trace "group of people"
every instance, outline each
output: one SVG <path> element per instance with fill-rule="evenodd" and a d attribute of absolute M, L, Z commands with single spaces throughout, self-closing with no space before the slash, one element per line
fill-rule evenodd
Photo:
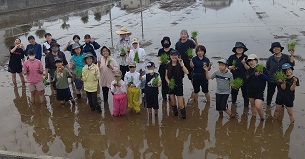
<path fill-rule="evenodd" d="M 241 42 L 237 42 L 232 50 L 233 54 L 227 59 L 218 60 L 218 70 L 209 75 L 210 70 L 213 64 L 206 55 L 207 51 L 203 45 L 198 45 L 196 37 L 189 38 L 188 30 L 182 30 L 178 41 L 175 45 L 175 49 L 171 48 L 171 39 L 166 36 L 161 41 L 162 48 L 158 51 L 159 67 L 157 72 L 155 63 L 146 59 L 145 49 L 140 48 L 138 39 L 130 37 L 132 33 L 123 27 L 116 31 L 119 36 L 119 40 L 116 45 L 115 57 L 109 48 L 105 46 L 101 47 L 98 43 L 92 40 L 90 35 L 86 34 L 84 38 L 85 44 L 80 45 L 80 36 L 74 34 L 73 39 L 74 43 L 70 42 L 64 47 L 63 51 L 70 51 L 72 58 L 68 61 L 64 53 L 59 50 L 60 46 L 50 33 L 45 34 L 46 40 L 42 47 L 36 43 L 33 36 L 28 37 L 29 44 L 25 49 L 20 39 L 15 39 L 15 45 L 10 50 L 9 72 L 11 72 L 14 86 L 16 87 L 16 72 L 20 75 L 23 87 L 26 83 L 23 76 L 25 74 L 31 94 L 31 102 L 35 104 L 35 96 L 37 92 L 41 102 L 45 102 L 44 95 L 44 79 L 50 79 L 53 91 L 59 101 L 64 105 L 66 100 L 76 103 L 70 92 L 68 77 L 75 83 L 77 99 L 81 99 L 82 90 L 86 92 L 88 103 L 92 111 L 102 111 L 98 101 L 98 91 L 101 86 L 104 102 L 108 101 L 109 90 L 113 95 L 113 116 L 125 115 L 126 108 L 134 109 L 136 113 L 140 112 L 141 97 L 144 93 L 144 102 L 149 114 L 152 115 L 152 108 L 157 116 L 159 107 L 158 96 L 160 86 L 163 100 L 169 99 L 174 116 L 178 116 L 180 112 L 182 118 L 186 119 L 186 110 L 183 95 L 183 77 L 188 77 L 193 87 L 192 99 L 197 101 L 200 90 L 205 94 L 206 101 L 210 103 L 209 84 L 209 79 L 216 79 L 217 84 L 216 95 L 216 109 L 222 117 L 224 111 L 231 117 L 235 116 L 228 107 L 228 99 L 231 93 L 232 103 L 236 104 L 238 92 L 241 89 L 245 107 L 251 106 L 252 116 L 259 114 L 260 118 L 264 119 L 263 105 L 265 88 L 267 85 L 267 105 L 270 105 L 276 88 L 278 89 L 274 117 L 276 119 L 281 108 L 286 105 L 291 123 L 294 123 L 293 106 L 295 87 L 299 85 L 298 77 L 293 76 L 294 56 L 294 50 L 289 50 L 290 56 L 282 53 L 284 49 L 279 42 L 273 42 L 269 51 L 273 54 L 268 59 L 264 68 L 258 72 L 258 63 L 259 59 L 254 53 L 248 56 L 244 53 L 249 49 Z M 287 80 L 275 80 L 274 74 L 282 69 Z M 239 78 L 243 80 L 241 88 L 232 88 L 232 80 Z M 45 68 L 41 64 L 42 50 L 45 55 Z M 189 55 L 189 50 L 195 50 L 196 56 Z M 101 58 L 99 59 L 95 50 L 100 49 Z M 29 57 L 26 61 L 24 56 Z"/>

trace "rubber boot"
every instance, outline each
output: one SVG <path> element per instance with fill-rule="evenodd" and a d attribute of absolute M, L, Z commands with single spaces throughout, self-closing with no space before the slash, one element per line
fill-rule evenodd
<path fill-rule="evenodd" d="M 174 106 L 172 106 L 173 112 L 175 116 L 178 116 L 178 109 L 176 105 Z"/>
<path fill-rule="evenodd" d="M 182 119 L 186 119 L 186 111 L 185 107 L 182 109 L 180 109 L 180 114 L 181 112 Z"/>

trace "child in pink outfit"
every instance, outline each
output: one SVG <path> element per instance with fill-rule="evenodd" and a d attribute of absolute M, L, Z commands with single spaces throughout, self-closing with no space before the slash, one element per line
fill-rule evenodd
<path fill-rule="evenodd" d="M 111 82 L 111 91 L 114 95 L 113 96 L 113 116 L 121 116 L 125 114 L 125 110 L 126 110 L 128 104 L 127 101 L 126 87 L 126 83 L 122 80 L 121 81 L 122 76 L 122 72 L 120 71 L 116 71 L 115 76 L 114 74 L 115 80 Z"/>
<path fill-rule="evenodd" d="M 32 50 L 31 49 L 28 53 L 28 55 L 29 59 L 25 61 L 24 65 L 23 66 L 23 74 L 27 76 L 26 77 L 28 84 L 29 90 L 31 93 L 31 103 L 34 104 L 35 102 L 35 96 L 37 92 L 39 92 L 38 93 L 41 103 L 44 103 L 45 101 L 44 96 L 44 92 L 45 86 L 43 83 L 43 68 L 42 64 L 40 60 L 35 59 L 35 52 Z"/>

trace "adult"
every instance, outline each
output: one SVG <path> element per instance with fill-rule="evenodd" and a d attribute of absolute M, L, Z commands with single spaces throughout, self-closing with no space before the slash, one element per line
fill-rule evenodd
<path fill-rule="evenodd" d="M 294 50 L 288 50 L 290 54 L 290 56 L 286 54 L 281 53 L 284 49 L 279 42 L 275 42 L 271 44 L 271 48 L 269 50 L 273 55 L 269 57 L 267 61 L 266 62 L 266 68 L 269 73 L 271 78 L 268 83 L 267 88 L 267 105 L 271 105 L 272 99 L 275 92 L 275 88 L 277 87 L 278 88 L 279 87 L 278 82 L 273 78 L 275 73 L 278 71 L 281 71 L 282 65 L 286 63 L 289 63 L 292 67 L 295 65 L 294 54 Z"/>
<path fill-rule="evenodd" d="M 73 46 L 72 41 L 69 41 L 63 50 L 64 51 L 68 51 L 71 53 L 71 57 L 72 56 L 76 54 L 75 49 L 73 49 Z M 80 36 L 78 35 L 74 35 L 72 39 L 74 43 L 74 44 L 78 44 L 80 47 L 81 45 L 79 41 L 80 41 Z"/>
<path fill-rule="evenodd" d="M 27 57 L 29 55 L 27 55 L 29 51 L 30 50 L 34 50 L 35 54 L 35 58 L 41 61 L 42 55 L 42 46 L 39 44 L 35 42 L 35 37 L 31 35 L 28 37 L 28 41 L 29 43 L 26 47 L 25 53 Z"/>
<path fill-rule="evenodd" d="M 88 34 L 87 34 L 84 36 L 85 44 L 83 44 L 82 48 L 84 53 L 91 52 L 96 58 L 97 56 L 95 50 L 99 49 L 100 47 L 100 46 L 96 41 L 92 40 L 90 35 Z"/>
<path fill-rule="evenodd" d="M 111 87 L 111 83 L 114 79 L 114 74 L 117 69 L 118 71 L 118 67 L 117 63 L 114 58 L 111 57 L 111 52 L 109 48 L 105 46 L 104 45 L 101 49 L 101 52 L 100 52 L 102 56 L 98 61 L 98 66 L 100 70 L 100 85 L 102 88 L 104 102 L 107 102 L 108 100 L 108 94 Z"/>
<path fill-rule="evenodd" d="M 160 64 L 159 69 L 158 71 L 160 75 L 162 83 L 162 96 L 163 100 L 167 100 L 167 95 L 169 91 L 168 85 L 165 79 L 166 66 L 168 62 L 163 62 L 161 62 L 161 56 L 167 55 L 168 57 L 168 61 L 169 61 L 170 56 L 170 52 L 174 49 L 170 48 L 171 44 L 170 38 L 166 36 L 167 37 L 163 37 L 163 39 L 161 41 L 162 48 L 160 50 L 159 48 L 158 55 L 157 54 L 159 61 Z"/>
<path fill-rule="evenodd" d="M 188 30 L 181 30 L 180 34 L 180 38 L 178 42 L 176 43 L 175 48 L 179 53 L 181 55 L 181 59 L 182 59 L 184 63 L 186 68 L 187 68 L 189 72 L 188 76 L 189 80 L 192 80 L 192 68 L 190 66 L 190 60 L 191 60 L 187 54 L 187 51 L 189 48 L 194 49 L 198 44 L 196 37 L 194 40 L 189 39 L 189 35 L 187 31 Z"/>
<path fill-rule="evenodd" d="M 65 54 L 59 50 L 60 45 L 56 42 L 52 42 L 49 49 L 50 53 L 46 54 L 45 59 L 45 78 L 49 79 L 48 78 L 50 74 L 50 78 L 52 82 L 54 78 L 54 72 L 55 72 L 57 68 L 55 64 L 55 58 L 59 58 L 62 59 L 63 63 L 63 66 L 67 66 L 68 62 L 67 62 Z M 53 93 L 56 94 L 56 87 L 54 82 L 53 85 Z"/>
<path fill-rule="evenodd" d="M 174 88 L 170 88 L 170 93 L 169 91 L 170 97 L 170 103 L 172 107 L 174 115 L 177 116 L 178 116 L 178 109 L 179 108 L 182 118 L 185 119 L 186 117 L 186 111 L 183 98 L 183 80 L 184 74 L 188 74 L 189 73 L 187 69 L 184 64 L 183 60 L 179 58 L 179 54 L 176 50 L 172 50 L 170 54 L 170 61 L 166 69 L 166 79 L 168 86 L 173 85 Z M 177 102 L 176 103 L 176 96 L 177 98 Z M 178 106 L 177 108 L 177 103 L 178 102 Z"/>
<path fill-rule="evenodd" d="M 12 81 L 15 88 L 17 87 L 16 75 L 18 72 L 21 81 L 22 83 L 22 87 L 25 87 L 25 82 L 24 77 L 22 73 L 22 62 L 24 62 L 25 61 L 24 56 L 25 56 L 24 51 L 24 47 L 22 43 L 21 45 L 21 41 L 18 37 L 14 42 L 14 46 L 11 46 L 9 50 L 10 52 L 10 56 L 8 68 L 8 73 L 9 71 L 12 75 Z"/>
<path fill-rule="evenodd" d="M 43 43 L 43 51 L 46 55 L 47 54 L 50 52 L 51 43 L 57 42 L 54 38 L 53 40 L 51 33 L 46 33 L 44 36 L 46 41 Z"/>
<path fill-rule="evenodd" d="M 232 74 L 234 79 L 239 78 L 243 79 L 243 84 L 241 87 L 242 94 L 244 101 L 244 107 L 248 107 L 249 105 L 249 100 L 247 92 L 247 86 L 246 73 L 249 68 L 248 64 L 246 63 L 248 55 L 245 55 L 245 53 L 248 49 L 244 43 L 240 42 L 236 42 L 234 47 L 233 47 L 232 51 L 234 54 L 229 57 L 228 60 L 228 67 Z M 232 103 L 235 104 L 237 100 L 237 96 L 239 91 L 239 89 L 233 88 L 231 88 L 231 93 Z"/>
<path fill-rule="evenodd" d="M 124 79 L 125 73 L 129 71 L 129 67 L 128 66 L 129 62 L 129 58 L 128 58 L 130 51 L 131 40 L 130 38 L 131 32 L 130 32 L 126 29 L 128 28 L 122 27 L 116 31 L 116 35 L 117 33 L 119 35 L 119 39 L 116 45 L 116 49 L 119 54 L 119 55 L 117 59 L 119 60 L 117 61 L 120 67 L 120 69 L 122 73 L 122 79 Z"/>
<path fill-rule="evenodd" d="M 85 63 L 83 63 L 83 60 L 86 54 L 82 52 L 80 45 L 78 43 L 74 43 L 72 49 L 75 54 L 71 57 L 70 64 L 70 68 L 71 72 L 73 72 L 74 77 L 73 77 L 76 89 L 76 94 L 78 99 L 82 98 L 81 97 L 81 91 L 83 87 L 83 81 L 81 80 L 82 74 L 82 70 L 85 65 Z"/>

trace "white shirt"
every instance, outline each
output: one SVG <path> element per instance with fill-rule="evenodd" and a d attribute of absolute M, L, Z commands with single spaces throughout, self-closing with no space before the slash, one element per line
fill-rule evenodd
<path fill-rule="evenodd" d="M 111 82 L 111 92 L 113 92 L 115 94 L 121 94 L 126 93 L 126 85 L 124 81 L 122 80 L 119 81 L 119 84 L 122 86 L 118 87 L 119 86 L 114 87 L 114 84 L 117 84 L 117 81 L 115 80 Z"/>
<path fill-rule="evenodd" d="M 140 79 L 139 81 L 140 73 L 138 72 L 131 73 L 130 71 L 126 73 L 124 79 L 125 83 L 127 84 L 132 81 L 132 77 L 133 79 L 133 85 L 134 83 L 136 87 L 139 88 L 141 83 Z"/>
<path fill-rule="evenodd" d="M 138 52 L 139 58 L 139 63 L 136 62 L 136 71 L 139 72 L 140 72 L 141 68 L 143 72 L 144 70 L 145 72 L 146 65 L 145 61 L 146 57 L 146 54 L 144 49 L 142 48 L 138 48 L 136 49 L 132 49 L 130 50 L 129 59 L 130 61 L 134 61 L 135 53 Z"/>

